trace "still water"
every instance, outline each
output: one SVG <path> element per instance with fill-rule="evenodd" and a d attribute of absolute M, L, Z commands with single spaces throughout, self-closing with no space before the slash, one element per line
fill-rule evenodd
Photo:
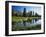
<path fill-rule="evenodd" d="M 18 22 L 14 23 L 13 27 L 18 27 L 16 26 L 22 27 L 26 26 L 24 27 L 30 27 L 36 25 L 41 25 L 41 19 L 32 19 L 31 22 L 24 22 L 26 21 Z"/>

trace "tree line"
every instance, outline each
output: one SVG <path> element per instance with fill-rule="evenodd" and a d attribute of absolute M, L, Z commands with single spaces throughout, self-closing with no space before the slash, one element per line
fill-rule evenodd
<path fill-rule="evenodd" d="M 15 14 L 13 9 L 12 12 L 12 16 L 16 16 L 25 17 L 41 17 L 41 15 L 38 15 L 36 12 L 34 16 L 34 11 L 32 16 L 32 11 L 31 11 L 27 13 L 26 12 L 26 8 L 24 8 L 23 13 L 18 11 L 19 12 L 15 12 Z"/>

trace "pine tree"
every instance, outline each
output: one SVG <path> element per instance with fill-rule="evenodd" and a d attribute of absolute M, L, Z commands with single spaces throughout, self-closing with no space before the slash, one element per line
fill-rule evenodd
<path fill-rule="evenodd" d="M 26 8 L 24 8 L 23 15 L 25 18 L 26 14 Z"/>

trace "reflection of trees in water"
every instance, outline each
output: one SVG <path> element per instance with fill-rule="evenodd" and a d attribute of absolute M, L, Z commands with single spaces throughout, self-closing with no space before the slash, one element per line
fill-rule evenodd
<path fill-rule="evenodd" d="M 21 22 L 12 22 L 13 25 L 12 25 L 12 30 L 15 30 L 18 29 L 19 30 L 20 29 L 20 30 L 23 29 L 24 31 L 25 27 L 29 27 L 28 29 L 30 30 L 30 27 L 32 27 L 34 23 L 38 21 L 39 19 L 32 19 L 31 22 L 30 21 L 27 22 L 27 21 L 21 21 Z M 37 27 L 39 28 L 39 27 L 42 27 L 39 24 L 36 24 L 40 26 L 37 26 L 35 25 L 36 27 L 33 28 L 37 28 Z M 34 22 L 34 20 L 36 21 Z M 33 20 L 33 22 L 32 21 Z M 21 27 L 19 28 L 19 27 Z M 32 24 L 31 24 L 32 23 Z M 22 27 L 22 28 L 21 28 Z"/>
<path fill-rule="evenodd" d="M 34 23 L 33 24 L 35 23 L 40 19 L 42 18 L 32 18 L 34 19 L 27 18 L 27 20 L 17 21 L 16 22 L 14 21 L 13 20 L 12 25 L 16 24 L 14 25 L 19 25 L 22 26 L 20 25 L 26 26 L 26 24 L 30 23 L 30 24 Z M 20 24 L 17 24 L 18 23 Z"/>
<path fill-rule="evenodd" d="M 36 18 L 38 19 L 32 19 L 32 23 L 38 22 L 37 21 L 41 18 Z"/>
<path fill-rule="evenodd" d="M 39 19 L 31 19 L 33 20 L 27 22 L 33 23 L 37 22 Z M 26 22 L 28 21 L 23 21 L 24 26 L 26 26 Z"/>
<path fill-rule="evenodd" d="M 29 20 L 28 18 L 28 21 L 24 21 L 18 22 L 12 22 L 13 26 L 14 24 L 16 25 L 20 25 L 23 24 L 21 25 L 26 26 L 26 23 L 30 22 L 28 23 L 32 24 L 38 21 L 40 19 L 35 19 Z"/>
<path fill-rule="evenodd" d="M 24 20 L 23 22 L 24 26 L 26 26 L 26 22 Z"/>

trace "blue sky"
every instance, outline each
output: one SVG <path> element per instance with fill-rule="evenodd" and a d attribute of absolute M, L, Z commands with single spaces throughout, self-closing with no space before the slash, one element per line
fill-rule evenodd
<path fill-rule="evenodd" d="M 36 12 L 41 15 L 41 7 L 31 6 L 12 6 L 12 9 L 15 11 L 19 11 L 23 12 L 23 11 L 25 7 L 27 12 L 30 11 L 34 11 L 36 14 Z"/>

